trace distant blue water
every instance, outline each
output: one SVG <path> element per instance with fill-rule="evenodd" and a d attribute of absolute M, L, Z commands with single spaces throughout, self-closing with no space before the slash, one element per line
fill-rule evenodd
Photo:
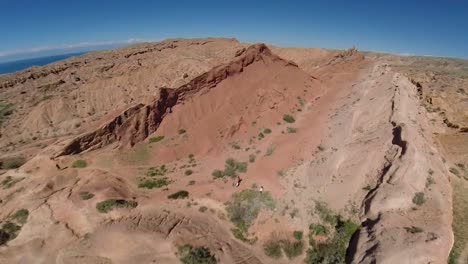
<path fill-rule="evenodd" d="M 82 52 L 78 53 L 74 53 L 66 54 L 51 56 L 21 60 L 2 63 L 0 63 L 0 74 L 12 73 L 21 70 L 34 66 L 41 66 L 66 59 L 70 57 L 77 56 L 87 53 L 85 52 Z"/>

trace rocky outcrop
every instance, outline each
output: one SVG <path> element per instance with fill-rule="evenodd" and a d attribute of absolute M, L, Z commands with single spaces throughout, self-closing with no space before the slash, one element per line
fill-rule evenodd
<path fill-rule="evenodd" d="M 158 99 L 147 105 L 139 104 L 128 109 L 108 123 L 94 131 L 77 137 L 64 147 L 58 156 L 64 155 L 75 154 L 85 151 L 97 149 L 113 142 L 119 141 L 119 147 L 130 147 L 143 140 L 156 131 L 165 116 L 171 112 L 172 107 L 201 91 L 206 92 L 230 76 L 238 74 L 243 72 L 244 68 L 256 62 L 262 62 L 266 63 L 279 62 L 287 66 L 298 67 L 295 63 L 284 60 L 274 54 L 263 44 L 255 44 L 237 54 L 234 60 L 229 63 L 216 67 L 209 71 L 193 79 L 189 82 L 176 89 L 162 88 Z"/>

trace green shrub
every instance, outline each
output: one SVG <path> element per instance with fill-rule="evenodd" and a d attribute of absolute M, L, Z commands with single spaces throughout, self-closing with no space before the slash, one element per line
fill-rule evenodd
<path fill-rule="evenodd" d="M 180 190 L 182 191 L 179 191 L 168 196 L 169 199 L 184 199 L 188 197 L 189 196 L 189 192 L 184 190 Z"/>
<path fill-rule="evenodd" d="M 10 117 L 13 112 L 15 107 L 13 104 L 7 103 L 3 100 L 0 99 L 0 125 L 8 118 Z"/>
<path fill-rule="evenodd" d="M 208 208 L 205 206 L 200 206 L 199 209 L 200 212 L 203 212 L 207 211 Z"/>
<path fill-rule="evenodd" d="M 13 158 L 9 158 L 3 159 L 0 163 L 0 168 L 5 169 L 16 169 L 22 166 L 26 161 L 26 159 L 22 157 L 11 157 Z"/>
<path fill-rule="evenodd" d="M 280 241 L 275 241 L 271 240 L 273 241 L 267 241 L 269 242 L 265 243 L 263 247 L 265 255 L 266 255 L 272 258 L 278 259 L 282 257 L 282 252 L 281 245 Z"/>
<path fill-rule="evenodd" d="M 269 134 L 273 131 L 271 129 L 267 128 L 263 130 L 263 133 L 265 134 Z"/>
<path fill-rule="evenodd" d="M 223 178 L 224 176 L 224 172 L 220 170 L 214 170 L 212 174 L 212 175 L 215 179 L 218 178 Z"/>
<path fill-rule="evenodd" d="M 148 179 L 143 181 L 138 184 L 138 187 L 141 188 L 153 189 L 154 188 L 160 188 L 166 186 L 170 184 L 170 180 L 167 179 L 169 178 L 164 177 L 166 178 Z"/>
<path fill-rule="evenodd" d="M 10 234 L 5 231 L 2 229 L 0 229 L 0 246 L 1 246 L 7 243 L 10 239 Z"/>
<path fill-rule="evenodd" d="M 87 167 L 87 162 L 84 160 L 77 160 L 73 162 L 72 167 L 73 168 L 83 168 Z"/>
<path fill-rule="evenodd" d="M 258 140 L 261 140 L 265 137 L 263 133 L 261 131 L 258 136 Z"/>
<path fill-rule="evenodd" d="M 193 174 L 193 170 L 186 170 L 185 173 L 186 176 L 191 176 L 189 175 Z"/>
<path fill-rule="evenodd" d="M 288 123 L 294 123 L 295 121 L 295 119 L 290 115 L 285 114 L 284 116 L 283 114 L 283 120 Z"/>
<path fill-rule="evenodd" d="M 195 248 L 189 245 L 183 245 L 185 246 L 178 247 L 178 255 L 182 264 L 216 264 L 217 262 L 216 258 L 212 255 L 209 249 L 205 247 L 197 247 Z"/>
<path fill-rule="evenodd" d="M 287 132 L 290 133 L 296 133 L 297 131 L 297 129 L 292 127 L 287 127 Z"/>
<path fill-rule="evenodd" d="M 163 176 L 168 172 L 168 168 L 167 170 L 166 165 L 162 164 L 164 165 L 162 165 L 158 167 L 150 167 L 147 172 L 146 175 L 151 177 L 156 176 Z"/>
<path fill-rule="evenodd" d="M 247 170 L 247 162 L 240 162 L 235 160 L 231 158 L 230 157 L 227 161 L 226 159 L 225 167 L 224 171 L 218 170 L 213 171 L 212 175 L 215 179 L 218 178 L 223 178 L 224 176 L 228 176 L 232 178 L 233 178 L 237 177 L 239 173 L 245 173 Z"/>
<path fill-rule="evenodd" d="M 230 146 L 232 146 L 232 148 L 237 150 L 241 149 L 240 145 L 238 143 L 234 143 Z"/>
<path fill-rule="evenodd" d="M 435 183 L 435 181 L 433 177 L 432 176 L 428 176 L 426 180 L 426 182 L 425 186 L 428 187 L 433 184 Z"/>
<path fill-rule="evenodd" d="M 21 229 L 21 226 L 15 223 L 11 222 L 6 222 L 2 227 L 1 231 L 2 230 L 8 234 L 9 240 L 12 240 L 17 237 L 18 234 Z"/>
<path fill-rule="evenodd" d="M 269 192 L 265 192 L 262 194 L 256 190 L 247 189 L 237 193 L 234 193 L 232 197 L 232 201 L 228 202 L 226 209 L 229 218 L 233 223 L 236 227 L 243 235 L 247 233 L 248 229 L 253 222 L 257 217 L 261 209 L 274 209 L 275 203 L 271 196 Z"/>
<path fill-rule="evenodd" d="M 282 242 L 282 247 L 285 254 L 289 259 L 302 255 L 302 254 L 304 250 L 304 245 L 303 241 L 292 241 L 286 240 Z"/>
<path fill-rule="evenodd" d="M 29 215 L 29 211 L 26 209 L 21 209 L 17 211 L 13 214 L 12 219 L 16 221 L 21 224 L 25 224 L 27 221 Z"/>
<path fill-rule="evenodd" d="M 413 200 L 413 203 L 419 206 L 420 206 L 425 203 L 426 200 L 425 195 L 423 192 L 417 192 L 414 196 L 412 202 Z"/>
<path fill-rule="evenodd" d="M 302 240 L 303 236 L 303 232 L 301 231 L 294 231 L 293 233 L 293 237 L 297 240 Z"/>
<path fill-rule="evenodd" d="M 155 136 L 157 137 L 152 137 L 149 139 L 149 143 L 155 143 L 161 141 L 166 137 L 163 136 Z"/>
<path fill-rule="evenodd" d="M 323 242 L 316 244 L 314 239 L 310 238 L 310 243 L 312 247 L 307 252 L 306 263 L 310 264 L 323 263 L 345 263 L 346 253 L 347 248 L 350 240 L 352 236 L 358 229 L 359 225 L 349 220 L 343 221 L 339 216 L 336 221 L 334 237 L 330 238 Z"/>
<path fill-rule="evenodd" d="M 100 202 L 96 204 L 96 209 L 101 213 L 107 213 L 111 211 L 115 208 L 134 208 L 138 206 L 138 203 L 135 201 L 129 201 L 121 199 L 109 199 Z"/>
<path fill-rule="evenodd" d="M 79 194 L 82 199 L 84 200 L 88 200 L 93 198 L 94 196 L 95 195 L 89 192 L 80 192 L 80 194 Z"/>
<path fill-rule="evenodd" d="M 250 163 L 254 163 L 256 159 L 256 156 L 254 154 L 250 154 L 249 157 L 249 161 Z"/>
<path fill-rule="evenodd" d="M 323 236 L 327 236 L 329 234 L 329 230 L 324 225 L 318 224 L 310 224 L 309 229 L 310 234 L 312 235 Z"/>

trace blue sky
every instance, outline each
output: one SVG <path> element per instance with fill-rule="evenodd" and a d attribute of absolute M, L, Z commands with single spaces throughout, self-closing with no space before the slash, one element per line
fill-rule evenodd
<path fill-rule="evenodd" d="M 381 0 L 357 1 L 247 1 L 243 0 L 229 1 L 218 0 L 214 1 L 167 1 L 131 1 L 111 0 L 107 1 L 89 0 L 72 1 L 38 0 L 0 0 L 0 61 L 37 56 L 52 53 L 61 53 L 118 46 L 145 40 L 160 40 L 171 37 L 206 37 L 210 36 L 233 37 L 246 42 L 264 42 L 284 46 L 319 47 L 344 49 L 355 45 L 362 50 L 383 51 L 393 53 L 459 57 L 468 58 L 468 0 L 412 1 L 385 1 Z"/>

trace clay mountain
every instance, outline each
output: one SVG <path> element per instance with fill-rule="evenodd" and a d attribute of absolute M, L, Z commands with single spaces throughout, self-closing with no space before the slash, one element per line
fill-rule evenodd
<path fill-rule="evenodd" d="M 468 62 L 463 60 L 425 57 L 407 57 L 358 51 L 355 47 L 345 51 L 305 48 L 284 48 L 261 44 L 241 43 L 234 39 L 207 38 L 203 39 L 171 39 L 157 43 L 143 43 L 115 50 L 94 52 L 41 67 L 34 67 L 0 77 L 0 263 L 107 263 L 229 263 L 234 264 L 287 263 L 468 263 L 468 97 Z"/>

